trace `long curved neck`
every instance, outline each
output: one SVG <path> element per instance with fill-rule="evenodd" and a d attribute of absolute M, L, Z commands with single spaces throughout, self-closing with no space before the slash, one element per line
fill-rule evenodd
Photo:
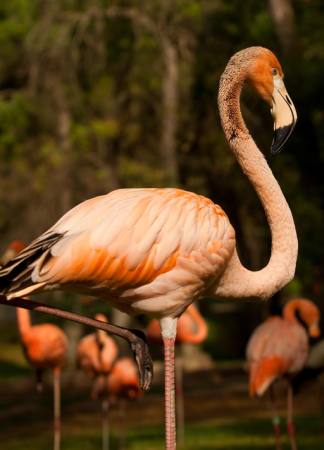
<path fill-rule="evenodd" d="M 21 308 L 16 308 L 17 318 L 18 327 L 19 333 L 22 338 L 22 339 L 27 336 L 32 326 L 31 324 L 31 320 L 29 311 L 25 309 Z"/>
<path fill-rule="evenodd" d="M 192 305 L 185 311 L 188 313 L 195 324 L 195 333 L 191 335 L 190 339 L 190 343 L 195 344 L 199 344 L 205 340 L 207 336 L 208 332 L 208 328 L 206 323 L 202 317 L 197 309 Z"/>
<path fill-rule="evenodd" d="M 236 250 L 216 289 L 216 295 L 237 298 L 247 298 L 251 297 L 268 298 L 289 282 L 294 277 L 298 247 L 297 237 L 292 214 L 280 188 L 269 167 L 263 155 L 258 148 L 246 127 L 240 111 L 240 93 L 246 77 L 246 71 L 234 63 L 229 63 L 221 78 L 219 92 L 219 106 L 222 125 L 227 139 L 243 171 L 255 189 L 264 209 L 271 232 L 272 242 L 271 257 L 266 267 L 261 270 L 253 272 L 245 268 L 241 263 Z"/>
<path fill-rule="evenodd" d="M 283 318 L 291 322 L 298 322 L 296 315 L 296 312 L 300 311 L 301 305 L 300 301 L 296 300 L 293 300 L 286 304 L 283 311 Z"/>

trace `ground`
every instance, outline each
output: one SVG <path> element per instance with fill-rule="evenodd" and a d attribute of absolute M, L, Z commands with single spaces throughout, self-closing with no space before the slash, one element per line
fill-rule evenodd
<path fill-rule="evenodd" d="M 214 369 L 185 374 L 185 412 L 186 416 L 185 445 L 178 447 L 193 450 L 266 450 L 274 449 L 274 442 L 267 399 L 251 400 L 247 394 L 247 380 L 241 362 L 232 364 L 219 364 Z M 46 379 L 44 392 L 40 395 L 35 392 L 33 375 L 22 359 L 19 347 L 6 344 L 6 357 L 0 358 L 0 426 L 1 450 L 40 450 L 52 448 L 52 411 L 51 380 L 49 374 Z M 155 383 L 151 391 L 138 401 L 127 404 L 124 415 L 120 407 L 114 406 L 111 411 L 111 450 L 117 449 L 142 450 L 156 450 L 163 449 L 163 401 L 161 380 L 157 374 Z M 63 385 L 63 415 L 62 450 L 93 450 L 101 448 L 101 427 L 100 404 L 89 399 L 89 385 L 82 375 L 70 370 L 64 374 Z M 298 433 L 299 450 L 319 450 L 324 448 L 323 424 L 320 420 L 320 408 L 319 389 L 317 383 L 313 383 L 296 397 L 296 421 Z M 278 387 L 279 398 L 284 394 L 284 384 Z M 284 402 L 280 401 L 279 405 L 281 414 L 284 419 Z M 126 437 L 122 440 L 119 435 L 123 428 L 126 432 Z M 289 445 L 285 434 L 284 441 L 284 448 L 288 449 Z M 285 429 L 285 420 L 282 425 Z"/>

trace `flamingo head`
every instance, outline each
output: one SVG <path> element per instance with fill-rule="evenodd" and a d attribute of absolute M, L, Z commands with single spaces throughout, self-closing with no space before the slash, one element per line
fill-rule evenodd
<path fill-rule="evenodd" d="M 299 317 L 303 322 L 308 330 L 309 335 L 312 337 L 319 337 L 320 333 L 319 323 L 320 321 L 320 313 L 319 309 L 315 303 L 310 300 L 303 298 L 297 298 L 289 301 L 286 305 L 283 312 L 284 317 L 288 320 L 292 321 L 296 321 L 296 314 L 297 312 Z"/>
<path fill-rule="evenodd" d="M 310 336 L 316 338 L 320 336 L 320 329 L 319 325 L 320 319 L 320 312 L 317 306 L 310 300 L 302 299 L 303 305 L 299 310 L 300 316 L 308 328 L 308 332 Z"/>
<path fill-rule="evenodd" d="M 274 121 L 274 135 L 270 151 L 274 154 L 280 151 L 290 136 L 295 126 L 297 119 L 297 115 L 296 110 L 292 101 L 286 90 L 283 79 L 284 77 L 281 65 L 275 55 L 268 49 L 261 47 L 251 47 L 249 50 L 249 55 L 247 67 L 247 80 L 257 92 L 271 107 L 271 111 Z"/>

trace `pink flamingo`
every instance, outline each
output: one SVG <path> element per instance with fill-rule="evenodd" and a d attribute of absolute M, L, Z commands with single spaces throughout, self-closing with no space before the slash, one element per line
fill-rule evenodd
<path fill-rule="evenodd" d="M 192 303 L 180 317 L 177 324 L 176 344 L 180 345 L 180 352 L 182 349 L 182 344 L 190 344 L 199 345 L 207 338 L 208 332 L 207 324 L 195 306 Z M 177 400 L 176 405 L 179 442 L 182 446 L 184 443 L 184 405 L 183 382 L 183 373 L 182 360 L 177 358 L 176 377 L 176 382 Z M 146 331 L 148 339 L 157 342 L 162 342 L 161 328 L 158 320 L 154 319 L 149 324 Z"/>
<path fill-rule="evenodd" d="M 94 380 L 92 395 L 93 398 L 97 398 L 99 390 L 98 387 L 106 383 L 106 378 L 111 371 L 118 355 L 118 348 L 113 338 L 112 338 L 105 332 L 101 330 L 98 330 L 94 333 L 92 333 L 82 338 L 79 343 L 77 349 L 77 365 L 86 375 Z M 106 398 L 102 397 L 102 446 L 103 450 L 108 450 L 109 446 L 108 423 L 108 403 Z M 95 319 L 104 322 L 109 322 L 104 314 L 96 314 Z"/>
<path fill-rule="evenodd" d="M 296 443 L 293 419 L 293 392 L 291 383 L 292 377 L 302 370 L 307 360 L 309 348 L 307 332 L 297 319 L 296 312 L 306 325 L 310 336 L 317 337 L 320 333 L 319 326 L 320 312 L 314 303 L 305 299 L 296 299 L 287 303 L 283 311 L 283 318 L 276 316 L 272 316 L 255 329 L 247 345 L 247 358 L 250 376 L 249 388 L 251 396 L 261 396 L 268 388 L 272 388 L 273 383 L 278 379 L 284 377 L 288 383 L 287 418 L 287 429 L 292 449 L 296 450 Z M 276 439 L 276 447 L 280 450 L 280 419 L 275 415 L 273 422 Z"/>
<path fill-rule="evenodd" d="M 61 434 L 61 370 L 66 360 L 68 341 L 66 336 L 62 329 L 55 325 L 50 323 L 45 323 L 38 325 L 32 325 L 29 311 L 21 308 L 16 308 L 18 328 L 25 356 L 30 365 L 36 369 L 37 383 L 37 390 L 42 391 L 42 372 L 46 369 L 51 369 L 53 373 L 54 411 L 54 450 L 60 450 Z M 16 240 L 11 243 L 1 259 L 3 263 L 7 262 L 26 246 L 23 242 Z"/>
<path fill-rule="evenodd" d="M 18 327 L 25 356 L 28 361 L 36 370 L 37 377 L 38 381 L 36 389 L 41 390 L 41 374 L 44 369 L 53 369 L 54 391 L 54 450 L 59 450 L 61 438 L 61 397 L 60 393 L 61 389 L 61 371 L 66 359 L 68 342 L 65 334 L 61 328 L 53 324 L 45 323 L 38 325 L 31 325 L 30 312 L 22 308 L 17 308 L 17 313 Z"/>
<path fill-rule="evenodd" d="M 255 297 L 261 299 L 269 298 L 292 279 L 295 271 L 298 243 L 292 214 L 279 186 L 262 154 L 246 128 L 240 109 L 240 93 L 246 81 L 271 105 L 275 128 L 272 153 L 278 152 L 290 136 L 296 121 L 296 111 L 284 85 L 281 64 L 270 50 L 260 47 L 251 47 L 235 54 L 228 63 L 220 81 L 218 100 L 222 125 L 228 142 L 243 171 L 254 187 L 263 205 L 272 234 L 272 250 L 269 262 L 261 271 L 249 271 L 240 262 L 236 248 L 235 231 L 222 208 L 205 197 L 179 189 L 121 189 L 86 201 L 76 206 L 0 270 L 0 290 L 8 301 L 33 293 L 51 289 L 60 289 L 97 296 L 112 303 L 115 307 L 130 314 L 145 313 L 160 320 L 165 352 L 165 394 L 166 450 L 174 450 L 176 445 L 174 378 L 174 346 L 178 318 L 191 303 L 204 296 L 238 299 Z M 139 367 L 146 381 L 151 379 L 151 365 L 145 360 Z"/>
<path fill-rule="evenodd" d="M 113 402 L 117 401 L 118 398 L 131 399 L 139 398 L 143 393 L 140 391 L 138 374 L 134 363 L 129 357 L 123 357 L 118 359 L 112 369 L 108 376 L 107 388 L 110 401 Z"/>
<path fill-rule="evenodd" d="M 111 338 L 106 332 L 99 330 L 94 333 L 84 336 L 80 341 L 77 347 L 77 366 L 88 376 L 92 378 L 107 374 L 110 372 L 118 355 L 118 348 L 113 338 Z M 96 314 L 95 319 L 104 322 L 109 322 L 104 314 Z"/>
<path fill-rule="evenodd" d="M 109 410 L 109 405 L 113 404 L 119 401 L 120 407 L 120 441 L 121 443 L 120 448 L 124 447 L 123 443 L 125 439 L 124 432 L 124 428 L 121 424 L 124 420 L 125 414 L 125 400 L 134 400 L 138 398 L 142 395 L 136 366 L 130 358 L 126 357 L 122 357 L 117 360 L 109 373 L 97 378 L 94 387 L 94 396 L 102 398 L 103 412 L 103 437 L 104 449 L 108 449 L 109 444 L 109 418 L 108 414 Z"/>

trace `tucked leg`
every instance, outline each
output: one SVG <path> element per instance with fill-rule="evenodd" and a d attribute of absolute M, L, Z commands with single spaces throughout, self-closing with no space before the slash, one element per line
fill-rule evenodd
<path fill-rule="evenodd" d="M 133 351 L 138 367 L 140 378 L 140 387 L 145 391 L 149 389 L 151 385 L 153 373 L 153 366 L 152 361 L 146 341 L 145 334 L 139 330 L 130 330 L 83 316 L 78 314 L 56 308 L 24 298 L 18 298 L 10 300 L 7 300 L 5 296 L 0 296 L 0 304 L 10 306 L 23 308 L 59 317 L 96 328 L 121 337 L 129 342 Z"/>

